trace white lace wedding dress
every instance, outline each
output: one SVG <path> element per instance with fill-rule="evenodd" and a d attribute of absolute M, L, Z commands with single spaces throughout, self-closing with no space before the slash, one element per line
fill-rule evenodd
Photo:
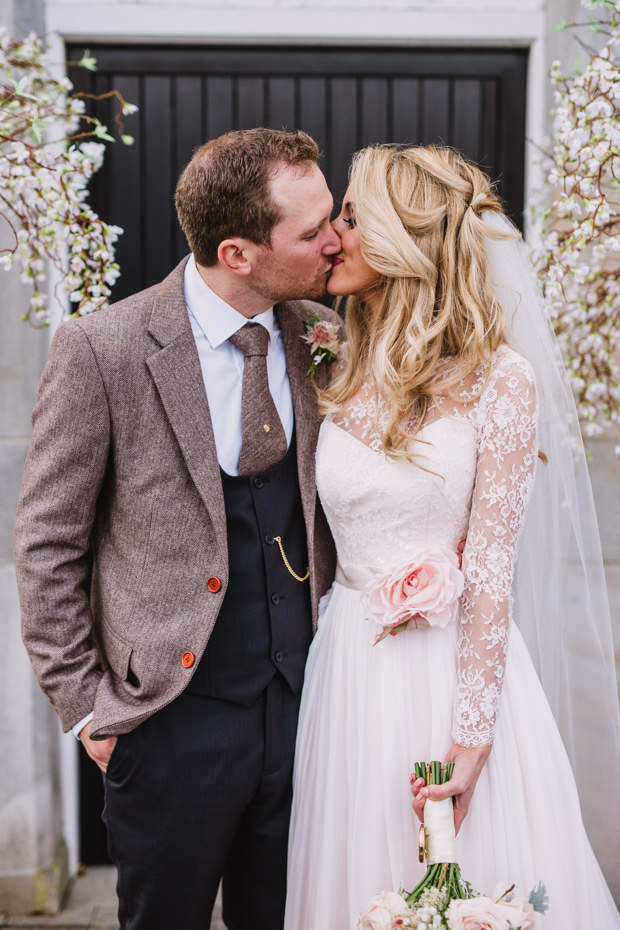
<path fill-rule="evenodd" d="M 425 872 L 417 857 L 418 823 L 412 811 L 408 777 L 415 761 L 441 760 L 453 741 L 469 746 L 493 742 L 493 749 L 478 782 L 470 809 L 456 842 L 462 874 L 478 890 L 489 894 L 497 879 L 516 883 L 516 891 L 526 896 L 538 880 L 545 882 L 550 900 L 543 930 L 619 930 L 620 919 L 583 830 L 574 780 L 558 731 L 519 630 L 510 624 L 510 590 L 518 535 L 524 518 L 537 460 L 535 387 L 528 362 L 504 346 L 496 354 L 489 379 L 465 385 L 459 402 L 433 406 L 414 447 L 420 464 L 389 461 L 379 449 L 386 413 L 366 389 L 322 425 L 317 452 L 317 485 L 337 545 L 339 564 L 335 583 L 321 605 L 318 631 L 310 650 L 301 708 L 295 769 L 285 930 L 353 930 L 369 898 L 380 890 L 412 889 Z M 373 645 L 381 626 L 367 619 L 363 589 L 370 579 L 406 565 L 415 551 L 454 551 L 466 536 L 462 570 L 466 579 L 458 623 L 443 629 L 412 629 Z"/>

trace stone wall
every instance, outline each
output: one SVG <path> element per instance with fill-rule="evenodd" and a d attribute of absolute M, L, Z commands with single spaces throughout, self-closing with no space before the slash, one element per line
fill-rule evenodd
<path fill-rule="evenodd" d="M 0 353 L 0 489 L 2 508 L 0 515 L 0 704 L 3 710 L 0 719 L 0 912 L 57 911 L 67 880 L 67 858 L 63 839 L 59 756 L 58 725 L 56 716 L 36 683 L 20 637 L 19 613 L 12 554 L 13 519 L 30 432 L 30 412 L 35 400 L 37 384 L 49 344 L 48 333 L 34 330 L 19 319 L 28 302 L 26 292 L 15 271 L 1 273 L 3 314 Z M 14 36 L 45 31 L 44 4 L 36 0 L 0 0 L 0 22 Z M 0 246 L 8 245 L 7 230 L 0 226 Z"/>

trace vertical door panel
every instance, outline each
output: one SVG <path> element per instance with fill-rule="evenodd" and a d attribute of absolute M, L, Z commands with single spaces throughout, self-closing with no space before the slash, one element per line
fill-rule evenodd
<path fill-rule="evenodd" d="M 235 117 L 234 108 L 233 78 L 229 76 L 209 76 L 204 78 L 206 95 L 206 128 L 203 141 L 216 137 L 234 128 Z"/>
<path fill-rule="evenodd" d="M 137 115 L 124 118 L 126 133 L 134 136 L 134 145 L 126 146 L 117 141 L 114 145 L 114 157 L 110 159 L 107 151 L 101 176 L 97 180 L 97 193 L 101 192 L 96 207 L 102 219 L 118 225 L 125 231 L 116 244 L 117 259 L 120 264 L 125 283 L 134 290 L 139 290 L 143 279 L 142 260 L 143 245 L 142 240 L 142 205 L 144 193 L 142 186 L 141 165 L 144 155 L 144 112 L 142 108 Z M 120 74 L 112 83 L 128 102 L 137 102 L 141 97 L 141 77 Z"/>
<path fill-rule="evenodd" d="M 388 126 L 388 97 L 389 83 L 386 78 L 367 78 L 361 80 L 360 108 L 361 130 L 360 147 L 372 144 L 391 141 Z"/>
<path fill-rule="evenodd" d="M 296 88 L 295 81 L 288 77 L 270 77 L 267 82 L 267 108 L 265 124 L 273 128 L 293 131 L 298 128 L 296 119 L 295 104 L 295 92 Z"/>
<path fill-rule="evenodd" d="M 428 79 L 423 82 L 422 89 L 422 110 L 421 143 L 426 144 L 438 143 L 443 144 L 449 144 L 450 138 L 450 82 L 446 79 Z"/>
<path fill-rule="evenodd" d="M 143 250 L 142 265 L 145 278 L 150 284 L 162 278 L 162 269 L 170 269 L 171 265 L 174 216 L 172 210 L 174 188 L 172 180 L 172 130 L 171 83 L 169 75 L 159 76 L 150 75 L 144 78 L 144 95 L 143 112 L 144 122 L 141 200 L 143 218 L 142 241 Z"/>
<path fill-rule="evenodd" d="M 421 138 L 420 119 L 420 81 L 414 78 L 395 78 L 392 82 L 392 123 L 390 137 L 390 141 L 399 141 L 405 143 L 418 144 Z"/>
<path fill-rule="evenodd" d="M 353 78 L 337 78 L 331 79 L 328 98 L 329 108 L 328 143 L 326 154 L 326 161 L 328 168 L 328 180 L 332 185 L 335 200 L 342 198 L 346 188 L 346 171 L 352 155 L 359 147 L 359 118 L 357 102 L 357 81 Z"/>
<path fill-rule="evenodd" d="M 236 128 L 251 128 L 265 125 L 265 100 L 263 78 L 256 76 L 250 77 L 239 77 L 237 81 L 237 101 Z"/>
<path fill-rule="evenodd" d="M 206 114 L 202 96 L 202 82 L 200 76 L 191 76 L 181 75 L 172 79 L 173 119 L 172 143 L 171 186 L 176 187 L 176 181 L 193 154 L 194 150 L 200 146 L 204 139 L 204 123 Z M 176 221 L 172 226 L 173 248 L 175 255 L 185 252 L 188 247 L 183 233 Z"/>
<path fill-rule="evenodd" d="M 480 81 L 463 79 L 453 82 L 452 86 L 453 102 L 453 122 L 451 134 L 451 141 L 454 146 L 459 149 L 469 157 L 477 161 L 480 157 L 480 126 L 481 106 Z"/>
<path fill-rule="evenodd" d="M 327 121 L 327 107 L 328 81 L 323 77 L 307 76 L 295 77 L 296 97 L 296 128 L 302 129 L 312 136 L 317 142 L 322 154 L 322 167 L 326 174 L 329 170 L 326 155 L 329 135 Z"/>

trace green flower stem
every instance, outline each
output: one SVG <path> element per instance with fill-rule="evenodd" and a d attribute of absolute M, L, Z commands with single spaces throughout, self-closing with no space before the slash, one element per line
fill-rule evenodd
<path fill-rule="evenodd" d="M 419 900 L 424 891 L 428 888 L 433 887 L 444 890 L 448 901 L 457 898 L 461 899 L 467 897 L 461 882 L 460 868 L 457 863 L 434 863 L 429 865 L 423 878 L 405 898 L 409 907 Z M 454 763 L 450 762 L 445 764 L 438 761 L 431 761 L 430 763 L 416 762 L 414 768 L 416 778 L 424 778 L 428 785 L 435 785 L 444 784 L 449 781 L 453 773 Z"/>

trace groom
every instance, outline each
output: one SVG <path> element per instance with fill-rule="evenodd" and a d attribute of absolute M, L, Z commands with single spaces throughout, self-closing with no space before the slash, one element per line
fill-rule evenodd
<path fill-rule="evenodd" d="M 312 361 L 304 336 L 309 311 L 335 319 L 330 310 L 298 298 L 321 296 L 340 242 L 329 224 L 333 201 L 317 164 L 318 147 L 306 134 L 259 129 L 229 133 L 198 149 L 179 180 L 176 196 L 178 217 L 193 252 L 159 284 L 94 315 L 65 323 L 56 334 L 41 382 L 16 523 L 16 559 L 25 641 L 36 673 L 65 730 L 72 729 L 104 773 L 110 854 L 118 869 L 119 918 L 125 930 L 207 930 L 218 885 L 223 877 L 224 918 L 230 930 L 278 930 L 283 922 L 292 765 L 300 689 L 318 601 L 332 580 L 336 556 L 315 491 L 314 455 L 319 423 L 313 385 L 305 374 Z M 324 364 L 317 369 L 319 384 L 327 377 Z"/>

